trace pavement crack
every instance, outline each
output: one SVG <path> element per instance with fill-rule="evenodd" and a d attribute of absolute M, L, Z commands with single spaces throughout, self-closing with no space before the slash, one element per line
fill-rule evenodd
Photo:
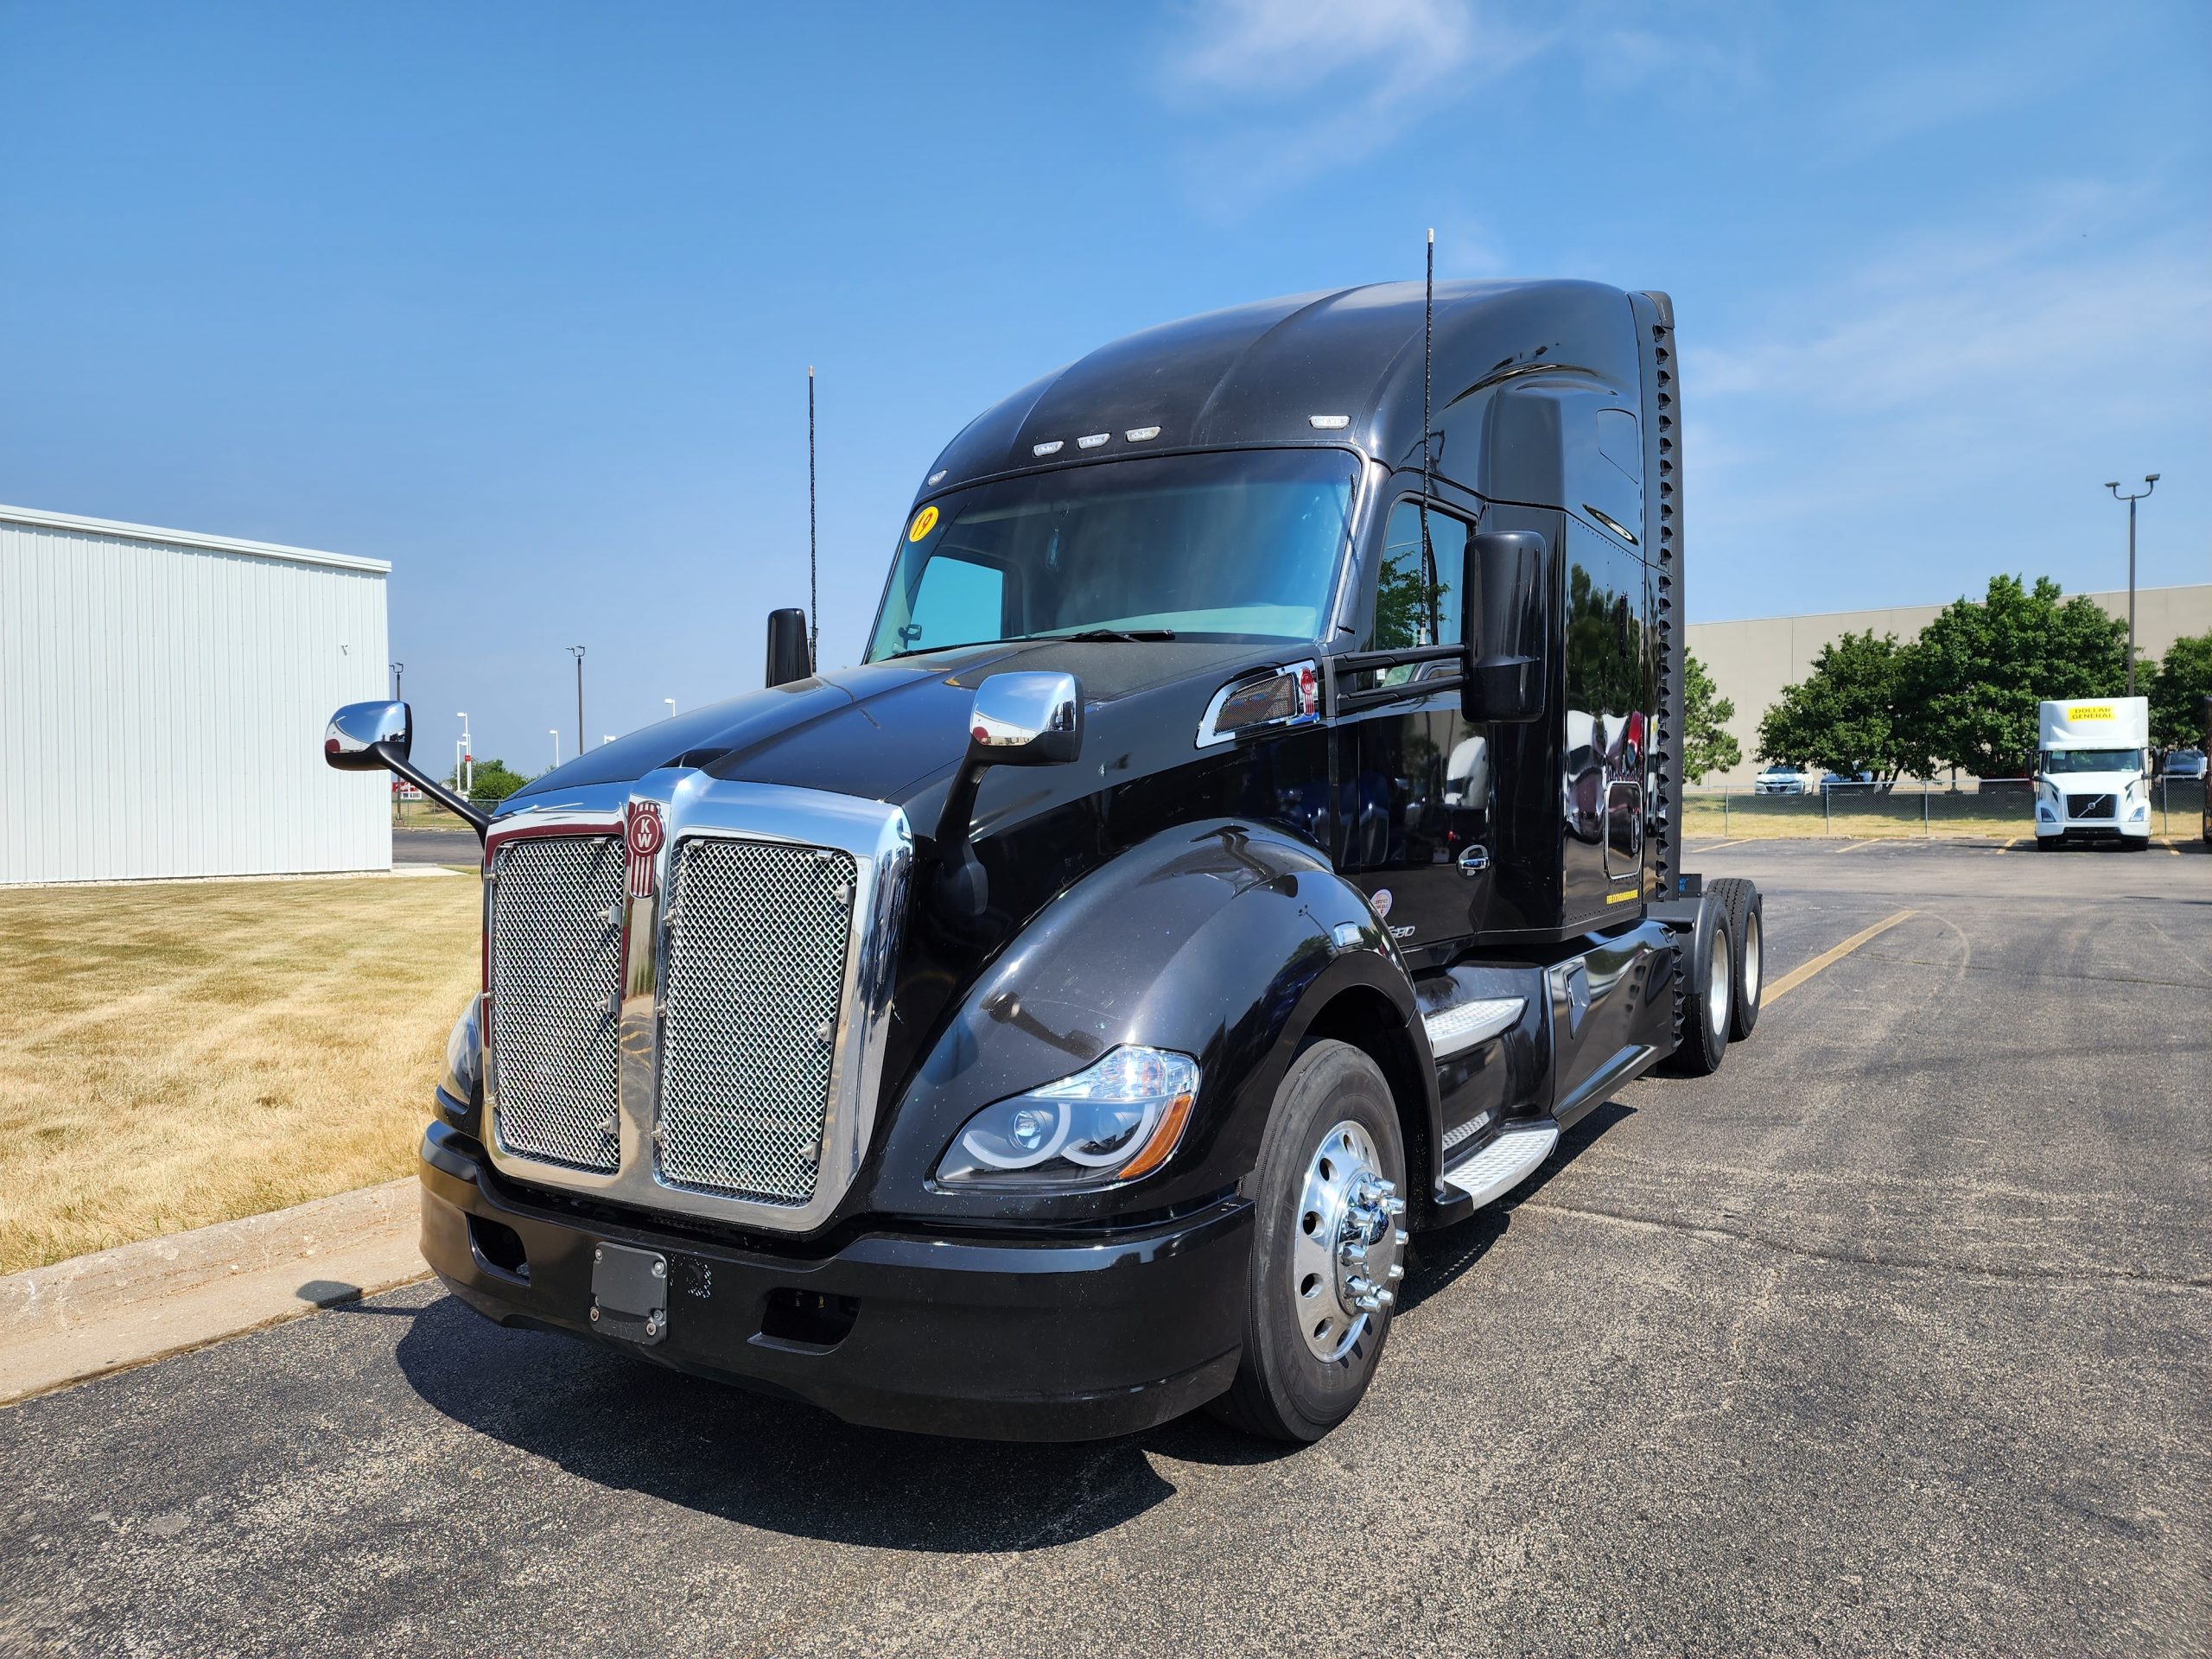
<path fill-rule="evenodd" d="M 2189 1292 L 2212 1292 L 2212 1276 L 2180 1277 L 2124 1268 L 2075 1271 L 2036 1267 L 1977 1267 L 1936 1260 L 1880 1255 L 1870 1246 L 1864 1255 L 1803 1244 L 1740 1229 L 1649 1217 L 1552 1199 L 1531 1198 L 1514 1206 L 1515 1213 L 1528 1211 L 1557 1213 L 1633 1229 L 1669 1232 L 1713 1241 L 1725 1241 L 1840 1265 L 1892 1270 L 1933 1272 L 1966 1278 L 2088 1286 L 2113 1283 L 2138 1283 Z"/>

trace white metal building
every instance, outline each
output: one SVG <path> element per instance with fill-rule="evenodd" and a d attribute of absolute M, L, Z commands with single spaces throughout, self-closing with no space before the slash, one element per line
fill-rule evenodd
<path fill-rule="evenodd" d="M 387 695 L 386 563 L 317 551 L 0 505 L 0 884 L 386 869 L 391 866 L 388 781 L 382 774 L 334 772 L 322 763 L 323 728 L 338 704 Z"/>

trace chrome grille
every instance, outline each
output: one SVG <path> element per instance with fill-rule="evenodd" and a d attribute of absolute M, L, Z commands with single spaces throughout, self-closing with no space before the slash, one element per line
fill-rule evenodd
<path fill-rule="evenodd" d="M 492 918 L 492 1077 L 499 1137 L 505 1149 L 526 1158 L 596 1172 L 613 1172 L 618 1165 L 616 1001 L 620 979 L 620 925 L 625 858 L 619 839 L 563 836 L 521 838 L 501 847 L 495 860 Z"/>
<path fill-rule="evenodd" d="M 2115 817 L 2115 798 L 2110 793 L 2070 794 L 2066 797 L 2068 817 L 2074 819 L 2108 818 Z"/>
<path fill-rule="evenodd" d="M 680 842 L 672 862 L 663 1004 L 658 1168 L 664 1181 L 774 1203 L 804 1204 L 816 1192 L 834 1060 L 838 1052 L 856 868 L 850 855 L 832 849 L 721 837 L 695 837 Z"/>

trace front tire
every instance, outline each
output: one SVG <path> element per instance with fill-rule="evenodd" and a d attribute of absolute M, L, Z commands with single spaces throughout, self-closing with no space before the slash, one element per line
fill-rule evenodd
<path fill-rule="evenodd" d="M 1256 1166 L 1244 1185 L 1256 1209 L 1242 1361 L 1232 1387 L 1211 1407 L 1216 1414 L 1248 1433 L 1299 1443 L 1315 1442 L 1347 1417 L 1363 1398 L 1383 1349 L 1403 1269 L 1405 1154 L 1395 1105 L 1383 1075 L 1372 1059 L 1349 1044 L 1323 1039 L 1299 1054 L 1278 1089 Z"/>

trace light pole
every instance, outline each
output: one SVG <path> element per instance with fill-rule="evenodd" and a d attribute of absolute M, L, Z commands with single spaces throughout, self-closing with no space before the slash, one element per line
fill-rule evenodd
<path fill-rule="evenodd" d="M 462 723 L 462 734 L 457 743 L 457 754 L 455 778 L 461 793 L 466 798 L 473 792 L 473 742 L 468 725 L 468 715 L 463 710 L 455 715 Z"/>
<path fill-rule="evenodd" d="M 394 661 L 390 665 L 394 677 L 393 701 L 404 701 L 404 662 Z"/>
<path fill-rule="evenodd" d="M 2125 500 L 2128 506 L 2128 626 L 2126 696 L 2133 697 L 2136 688 L 2135 607 L 2136 536 L 2136 502 L 2151 495 L 2160 474 L 2145 475 L 2144 491 L 2123 495 L 2116 480 L 2106 484 L 2117 499 Z"/>
<path fill-rule="evenodd" d="M 575 658 L 576 679 L 577 736 L 577 753 L 581 755 L 585 746 L 584 722 L 583 683 L 582 664 L 587 648 L 582 645 L 573 645 L 567 648 Z"/>
<path fill-rule="evenodd" d="M 560 735 L 557 728 L 549 728 L 549 734 L 552 740 L 552 765 L 556 770 L 560 765 Z"/>

